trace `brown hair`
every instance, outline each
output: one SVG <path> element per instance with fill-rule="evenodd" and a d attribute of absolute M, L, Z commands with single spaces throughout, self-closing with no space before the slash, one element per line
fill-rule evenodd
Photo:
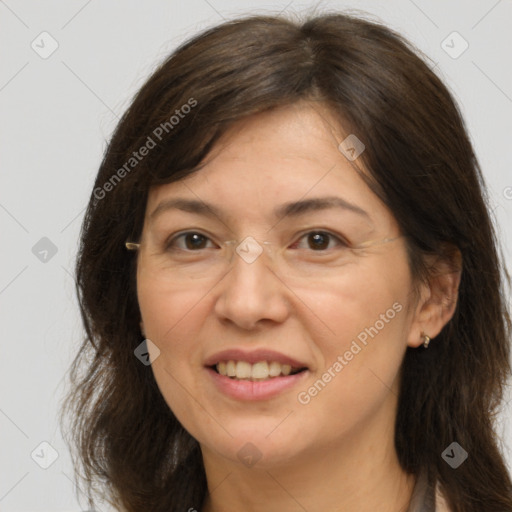
<path fill-rule="evenodd" d="M 399 35 L 380 24 L 344 14 L 316 16 L 301 23 L 278 17 L 249 17 L 227 22 L 200 34 L 177 49 L 146 82 L 119 123 L 102 162 L 84 220 L 76 270 L 78 295 L 86 336 L 70 372 L 73 388 L 63 409 L 71 419 L 68 442 L 77 448 L 76 470 L 84 479 L 92 506 L 95 493 L 130 512 L 200 510 L 207 488 L 199 445 L 181 426 L 159 392 L 150 366 L 144 366 L 132 353 L 141 342 L 135 275 L 136 257 L 125 250 L 124 242 L 140 237 L 149 187 L 175 181 L 198 170 L 200 162 L 230 125 L 246 116 L 303 100 L 323 101 L 340 120 L 342 127 L 356 134 L 367 146 L 360 158 L 371 178 L 368 182 L 393 213 L 407 239 L 412 271 L 417 280 L 428 275 L 424 255 L 444 255 L 446 244 L 458 247 L 462 255 L 463 267 L 456 312 L 428 350 L 408 348 L 404 359 L 396 425 L 395 448 L 404 471 L 417 474 L 424 469 L 441 485 L 454 512 L 512 512 L 512 484 L 492 425 L 510 369 L 510 319 L 504 298 L 506 274 L 499 257 L 482 175 L 458 108 L 449 91 L 412 46 Z M 440 455 L 455 440 L 470 454 L 468 460 L 453 470 Z M 133 152 L 150 145 L 148 136 L 155 144 L 143 158 L 134 160 Z"/>

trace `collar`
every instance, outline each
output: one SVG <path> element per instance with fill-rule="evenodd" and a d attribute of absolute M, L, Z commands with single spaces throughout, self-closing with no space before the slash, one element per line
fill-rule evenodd
<path fill-rule="evenodd" d="M 410 505 L 406 512 L 436 512 L 436 490 L 435 483 L 428 478 L 427 472 L 423 469 L 418 475 L 411 499 Z"/>

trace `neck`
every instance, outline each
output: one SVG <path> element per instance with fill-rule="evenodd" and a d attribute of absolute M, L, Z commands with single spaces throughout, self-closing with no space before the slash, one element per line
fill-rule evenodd
<path fill-rule="evenodd" d="M 382 444 L 382 436 L 369 437 L 361 430 L 345 438 L 337 445 L 317 446 L 308 453 L 303 453 L 280 465 L 273 465 L 261 470 L 256 466 L 249 468 L 229 460 L 221 458 L 203 447 L 203 456 L 209 491 L 202 507 L 202 512 L 237 512 L 241 510 L 248 512 L 295 512 L 300 509 L 315 512 L 328 510 L 348 512 L 407 512 L 416 479 L 401 469 L 394 449 L 393 432 L 386 436 L 387 442 Z M 363 443 L 361 436 L 369 440 Z"/>

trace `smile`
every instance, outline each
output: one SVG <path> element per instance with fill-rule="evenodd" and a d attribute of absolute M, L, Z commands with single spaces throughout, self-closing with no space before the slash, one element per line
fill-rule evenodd
<path fill-rule="evenodd" d="M 236 380 L 261 381 L 289 375 L 293 375 L 305 370 L 307 368 L 295 368 L 288 364 L 282 364 L 276 361 L 260 361 L 254 364 L 244 361 L 240 361 L 229 360 L 217 363 L 213 368 L 219 374 L 230 378 Z"/>

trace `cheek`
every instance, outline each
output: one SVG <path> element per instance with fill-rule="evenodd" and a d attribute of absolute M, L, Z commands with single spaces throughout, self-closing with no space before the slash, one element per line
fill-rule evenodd
<path fill-rule="evenodd" d="M 373 258 L 348 267 L 335 281 L 314 289 L 308 296 L 305 289 L 303 293 L 314 310 L 327 326 L 333 338 L 347 339 L 354 336 L 378 322 L 377 329 L 382 330 L 382 321 L 388 326 L 387 320 L 392 320 L 396 324 L 400 324 L 405 317 L 406 305 L 410 295 L 411 280 L 407 263 L 395 253 L 395 258 Z M 382 314 L 385 318 L 380 322 Z M 398 314 L 398 309 L 403 314 Z"/>
<path fill-rule="evenodd" d="M 180 289 L 155 275 L 141 270 L 137 277 L 137 286 L 139 305 L 146 335 L 160 350 L 160 354 L 152 366 L 155 377 L 166 398 L 171 394 L 176 385 L 172 377 L 181 382 L 190 380 L 190 372 L 197 370 L 201 364 L 200 353 L 197 349 L 208 308 L 211 308 L 209 295 L 196 286 L 184 286 Z M 162 390 L 162 379 L 169 380 Z"/>
<path fill-rule="evenodd" d="M 345 396 L 349 401 L 351 396 L 359 396 L 363 390 L 369 386 L 373 388 L 370 381 L 382 386 L 391 386 L 396 376 L 405 352 L 408 326 L 407 306 L 410 295 L 411 282 L 409 269 L 404 255 L 393 250 L 389 258 L 373 259 L 351 268 L 348 272 L 329 288 L 320 289 L 315 291 L 314 307 L 326 328 L 321 331 L 326 332 L 325 336 L 315 336 L 314 341 L 322 362 L 320 371 L 329 371 L 337 376 L 329 386 L 334 394 L 329 398 L 335 400 Z"/>
<path fill-rule="evenodd" d="M 314 336 L 314 342 L 321 364 L 308 386 L 300 390 L 302 394 L 297 397 L 299 413 L 304 413 L 301 428 L 311 436 L 321 435 L 325 439 L 334 439 L 341 435 L 356 431 L 382 411 L 383 404 L 387 403 L 384 414 L 392 415 L 392 404 L 397 388 L 399 371 L 405 351 L 405 333 L 407 324 L 406 309 L 403 298 L 407 296 L 407 273 L 392 281 L 387 272 L 374 272 L 368 268 L 352 273 L 330 291 L 324 290 L 316 292 L 316 303 L 322 319 L 330 329 L 325 337 Z"/>
<path fill-rule="evenodd" d="M 197 340 L 200 340 L 207 311 L 211 308 L 208 295 L 195 289 L 199 287 L 184 287 L 178 290 L 154 276 L 141 270 L 138 274 L 137 284 L 139 304 L 147 338 L 158 346 L 160 353 L 151 366 L 156 382 L 165 401 L 179 421 L 196 437 L 202 435 L 195 426 L 202 425 L 214 429 L 217 425 L 202 407 L 194 407 L 197 399 L 202 396 L 197 384 L 197 375 L 202 369 Z"/>
<path fill-rule="evenodd" d="M 137 275 L 137 290 L 139 306 L 146 333 L 149 338 L 153 337 L 155 342 L 166 344 L 177 334 L 184 330 L 198 329 L 197 312 L 201 310 L 201 303 L 205 298 L 205 293 L 200 286 L 184 285 L 178 287 L 167 279 L 162 279 L 158 272 L 147 271 L 140 265 Z"/>

